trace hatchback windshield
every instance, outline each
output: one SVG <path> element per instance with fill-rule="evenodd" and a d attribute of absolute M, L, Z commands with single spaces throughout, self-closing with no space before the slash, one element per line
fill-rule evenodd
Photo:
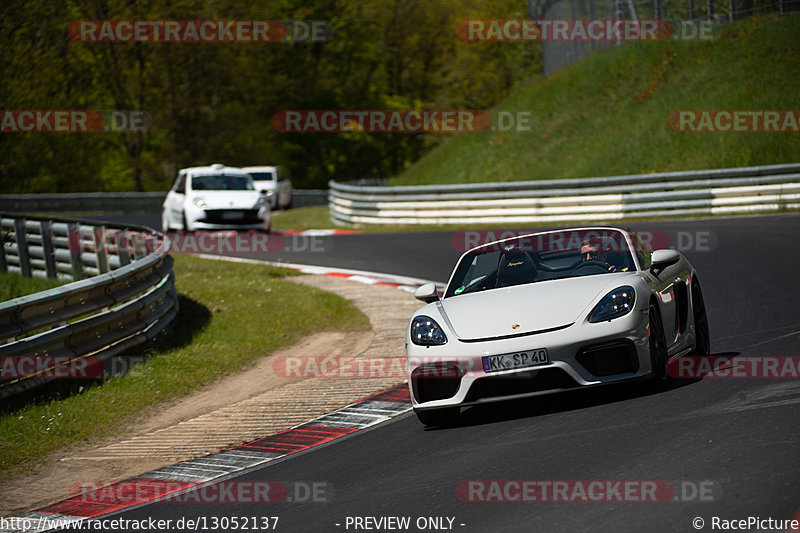
<path fill-rule="evenodd" d="M 250 172 L 250 174 L 255 181 L 275 181 L 273 172 Z"/>
<path fill-rule="evenodd" d="M 593 230 L 563 231 L 526 235 L 502 242 L 489 244 L 468 253 L 461 259 L 446 292 L 445 297 L 505 287 L 558 279 L 622 272 L 635 270 L 635 265 L 624 234 L 619 230 Z"/>
<path fill-rule="evenodd" d="M 219 174 L 217 175 L 208 175 L 196 176 L 192 178 L 192 189 L 196 191 L 201 190 L 232 190 L 236 191 L 251 190 L 255 190 L 250 178 L 238 175 Z"/>

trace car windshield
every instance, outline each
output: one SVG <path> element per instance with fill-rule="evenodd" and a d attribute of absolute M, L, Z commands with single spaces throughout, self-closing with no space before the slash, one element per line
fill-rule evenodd
<path fill-rule="evenodd" d="M 252 176 L 253 180 L 258 181 L 274 181 L 274 174 L 271 172 L 250 172 L 249 174 Z"/>
<path fill-rule="evenodd" d="M 201 190 L 231 190 L 235 191 L 254 190 L 253 181 L 246 176 L 223 174 L 208 175 L 196 176 L 192 178 L 192 189 L 196 191 Z"/>
<path fill-rule="evenodd" d="M 501 242 L 491 243 L 471 251 L 462 257 L 448 286 L 444 298 L 475 292 L 558 279 L 623 272 L 635 270 L 635 264 L 624 233 L 618 230 L 599 229 L 550 232 L 523 236 Z"/>

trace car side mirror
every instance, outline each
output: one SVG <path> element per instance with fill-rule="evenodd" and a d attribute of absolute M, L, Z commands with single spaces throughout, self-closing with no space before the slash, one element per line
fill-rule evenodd
<path fill-rule="evenodd" d="M 680 254 L 676 250 L 670 249 L 663 249 L 652 252 L 650 270 L 653 274 L 657 275 L 666 268 L 676 263 L 680 260 Z"/>
<path fill-rule="evenodd" d="M 431 303 L 439 300 L 439 298 L 436 286 L 434 283 L 428 283 L 421 286 L 416 290 L 414 294 L 415 298 L 422 301 L 426 303 Z"/>

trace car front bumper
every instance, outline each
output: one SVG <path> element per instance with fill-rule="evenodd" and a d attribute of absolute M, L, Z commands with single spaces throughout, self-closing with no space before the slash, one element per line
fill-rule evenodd
<path fill-rule="evenodd" d="M 238 208 L 216 209 L 199 209 L 201 208 L 188 209 L 186 214 L 187 220 L 193 230 L 226 230 L 267 229 L 270 227 L 271 215 L 271 210 L 268 205 L 264 205 L 259 208 Z M 231 219 L 225 220 L 225 213 L 229 213 L 234 212 L 241 213 L 241 218 Z"/>
<path fill-rule="evenodd" d="M 533 396 L 642 378 L 652 374 L 648 337 L 648 321 L 646 312 L 635 310 L 628 315 L 611 321 L 593 324 L 583 320 L 560 330 L 499 340 L 465 342 L 451 337 L 446 345 L 426 347 L 414 345 L 407 334 L 407 348 L 409 380 L 413 407 L 419 409 L 465 406 L 495 401 Z M 483 367 L 483 356 L 528 352 L 543 348 L 547 350 L 549 362 L 541 365 L 486 372 Z"/>

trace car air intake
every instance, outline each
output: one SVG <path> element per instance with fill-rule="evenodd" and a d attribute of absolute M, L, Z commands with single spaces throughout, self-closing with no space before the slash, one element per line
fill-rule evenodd
<path fill-rule="evenodd" d="M 464 368 L 453 362 L 438 362 L 424 365 L 415 369 L 411 374 L 411 378 L 415 399 L 419 403 L 450 398 L 454 396 L 458 391 L 461 379 L 465 373 Z"/>
<path fill-rule="evenodd" d="M 615 341 L 587 346 L 580 349 L 575 359 L 589 372 L 595 376 L 601 377 L 627 373 L 633 373 L 639 370 L 639 362 L 636 350 L 633 342 L 627 339 L 623 339 Z"/>

